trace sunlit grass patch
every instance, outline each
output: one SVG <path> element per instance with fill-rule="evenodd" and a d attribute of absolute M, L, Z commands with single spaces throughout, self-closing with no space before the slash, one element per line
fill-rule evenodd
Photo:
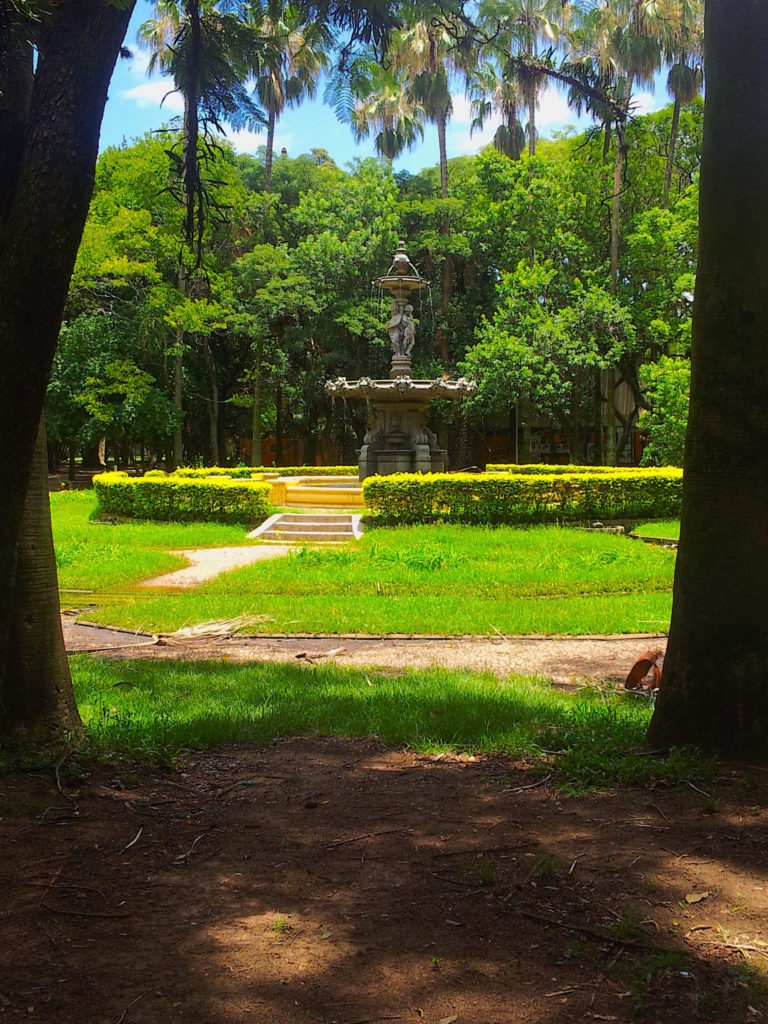
<path fill-rule="evenodd" d="M 666 760 L 645 756 L 644 739 L 651 712 L 647 701 L 619 692 L 583 690 L 573 694 L 556 690 L 541 679 L 517 677 L 502 681 L 491 675 L 441 669 L 405 672 L 395 676 L 329 666 L 315 667 L 268 663 L 239 666 L 208 663 L 109 662 L 80 657 L 71 659 L 76 692 L 93 751 L 102 755 L 121 753 L 168 761 L 184 750 L 234 742 L 263 744 L 279 737 L 301 734 L 375 738 L 420 752 L 458 751 L 509 754 L 558 773 L 563 786 L 579 788 L 638 783 L 661 777 L 675 780 L 704 778 L 710 769 L 692 755 L 677 753 Z"/>

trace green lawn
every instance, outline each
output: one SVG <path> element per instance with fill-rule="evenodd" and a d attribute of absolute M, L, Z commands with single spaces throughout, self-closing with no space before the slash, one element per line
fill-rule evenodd
<path fill-rule="evenodd" d="M 53 531 L 60 587 L 63 591 L 85 589 L 98 591 L 119 587 L 184 566 L 184 560 L 168 553 L 173 549 L 248 543 L 243 527 L 212 523 L 186 524 L 131 522 L 116 525 L 92 522 L 89 517 L 96 511 L 96 497 L 92 490 L 56 492 L 50 495 Z"/>
<path fill-rule="evenodd" d="M 661 539 L 679 540 L 680 530 L 680 524 L 679 520 L 659 520 L 642 524 L 634 528 L 633 533 L 639 536 L 649 537 Z"/>
<path fill-rule="evenodd" d="M 87 494 L 54 495 L 53 510 L 62 587 L 96 590 L 87 617 L 103 623 L 166 632 L 190 624 L 245 615 L 258 617 L 253 632 L 320 632 L 488 634 L 501 633 L 586 633 L 664 631 L 669 620 L 675 554 L 621 537 L 550 526 L 526 529 L 434 526 L 369 531 L 358 544 L 336 549 L 305 549 L 285 558 L 245 567 L 187 591 L 152 591 L 134 589 L 134 582 L 178 565 L 167 548 L 245 542 L 245 529 L 211 524 L 183 526 L 164 524 L 97 525 L 87 521 L 93 499 Z M 83 595 L 68 595 L 69 602 L 83 604 Z"/>
<path fill-rule="evenodd" d="M 560 772 L 560 783 L 577 788 L 625 783 L 642 783 L 659 777 L 676 781 L 701 778 L 711 767 L 684 753 L 676 752 L 666 761 L 646 756 L 644 738 L 651 712 L 649 701 L 623 692 L 603 693 L 587 689 L 569 695 L 538 680 L 518 677 L 503 682 L 491 675 L 437 669 L 392 676 L 328 666 L 312 668 L 281 664 L 226 665 L 143 662 L 115 663 L 82 656 L 71 659 L 78 706 L 89 731 L 89 748 L 98 755 L 124 754 L 168 761 L 184 750 L 231 742 L 265 743 L 282 735 L 315 734 L 351 737 L 372 736 L 422 752 L 446 751 L 499 752 L 527 759 Z"/>

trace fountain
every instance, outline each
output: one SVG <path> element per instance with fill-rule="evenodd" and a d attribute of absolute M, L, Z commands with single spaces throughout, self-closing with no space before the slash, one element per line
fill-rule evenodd
<path fill-rule="evenodd" d="M 439 447 L 435 434 L 426 425 L 428 405 L 435 399 L 457 399 L 475 392 L 477 384 L 464 378 L 456 380 L 420 380 L 411 378 L 411 354 L 414 347 L 416 327 L 411 298 L 430 284 L 422 278 L 407 256 L 404 242 L 400 240 L 388 273 L 373 284 L 391 296 L 390 318 L 387 327 L 392 347 L 392 358 L 389 380 L 374 380 L 365 376 L 354 382 L 341 377 L 326 383 L 325 390 L 329 397 L 369 401 L 371 416 L 359 457 L 359 480 L 378 474 L 443 472 L 446 468 L 446 452 Z"/>

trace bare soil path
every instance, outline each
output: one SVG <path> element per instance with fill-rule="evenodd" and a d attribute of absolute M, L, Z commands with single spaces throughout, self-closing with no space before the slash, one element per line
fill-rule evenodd
<path fill-rule="evenodd" d="M 643 634 L 612 636 L 552 637 L 490 637 L 320 636 L 314 635 L 230 637 L 202 636 L 196 639 L 174 636 L 161 637 L 159 643 L 149 636 L 75 622 L 71 614 L 62 616 L 66 647 L 71 653 L 88 652 L 110 657 L 197 660 L 225 659 L 230 662 L 311 660 L 332 660 L 349 667 L 394 670 L 440 667 L 490 672 L 504 678 L 514 674 L 545 676 L 560 685 L 570 685 L 584 678 L 623 681 L 636 659 L 650 647 L 666 648 L 666 637 Z"/>
<path fill-rule="evenodd" d="M 170 552 L 188 559 L 189 565 L 158 577 L 143 581 L 139 586 L 148 587 L 167 587 L 190 588 L 224 573 L 260 561 L 268 560 L 286 555 L 290 549 L 286 546 L 274 545 L 250 545 L 207 548 L 184 549 Z"/>
<path fill-rule="evenodd" d="M 61 792 L 51 774 L 11 773 L 0 778 L 0 1018 L 51 1024 L 265 1024 L 403 1022 L 411 1024 L 571 1024 L 575 1022 L 757 1024 L 768 1017 L 764 967 L 768 960 L 768 824 L 766 776 L 746 777 L 724 768 L 707 799 L 689 787 L 566 797 L 544 777 L 504 758 L 424 757 L 363 741 L 306 737 L 283 740 L 263 749 L 241 747 L 193 755 L 177 770 L 115 762 L 77 776 L 71 759 L 60 769 Z"/>

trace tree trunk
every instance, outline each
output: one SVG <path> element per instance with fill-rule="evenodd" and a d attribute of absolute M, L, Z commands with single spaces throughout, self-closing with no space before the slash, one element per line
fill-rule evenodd
<path fill-rule="evenodd" d="M 535 156 L 536 150 L 536 89 L 533 84 L 529 89 L 528 104 L 528 114 L 529 118 L 528 125 L 528 150 L 530 158 Z"/>
<path fill-rule="evenodd" d="M 268 114 L 268 127 L 265 158 L 265 192 L 271 192 L 272 182 L 272 175 L 274 148 L 274 141 L 276 121 L 276 114 L 274 109 L 271 105 Z"/>
<path fill-rule="evenodd" d="M 594 373 L 594 405 L 595 441 L 593 459 L 594 465 L 603 465 L 604 456 L 603 443 L 603 409 L 602 376 L 601 372 L 598 368 Z"/>
<path fill-rule="evenodd" d="M 77 450 L 75 444 L 70 444 L 68 447 L 68 481 L 76 481 L 76 454 Z"/>
<path fill-rule="evenodd" d="M 283 466 L 283 398 L 282 385 L 278 383 L 275 389 L 276 419 L 275 432 L 275 462 L 277 466 Z"/>
<path fill-rule="evenodd" d="M 679 127 L 679 120 L 681 108 L 681 103 L 679 98 L 676 94 L 675 98 L 670 133 L 669 150 L 665 174 L 664 189 L 662 205 L 665 209 L 669 207 L 669 200 L 674 163 Z"/>
<path fill-rule="evenodd" d="M 659 696 L 648 737 L 654 747 L 690 742 L 745 758 L 765 758 L 768 751 L 768 520 L 768 404 L 768 192 L 764 184 L 768 161 L 768 133 L 755 127 L 768 124 L 768 21 L 763 0 L 707 0 L 705 19 L 707 86 L 700 185 L 699 256 L 693 319 L 691 400 L 685 451 L 682 526 L 676 570 L 670 637 Z"/>
<path fill-rule="evenodd" d="M 174 356 L 174 406 L 177 410 L 178 420 L 173 433 L 173 449 L 172 454 L 173 464 L 172 468 L 177 469 L 183 465 L 183 359 L 182 351 L 183 334 L 180 329 L 177 338 L 177 350 Z"/>
<path fill-rule="evenodd" d="M 206 337 L 203 342 L 206 367 L 209 380 L 210 394 L 208 405 L 209 429 L 209 437 L 212 465 L 217 465 L 219 460 L 219 434 L 218 430 L 219 412 L 219 395 L 217 375 L 214 355 L 210 343 L 210 339 Z"/>
<path fill-rule="evenodd" d="M 606 395 L 606 426 L 607 424 L 605 447 L 605 465 L 610 466 L 616 466 L 617 462 L 616 410 L 616 371 L 614 367 L 610 367 L 605 371 Z"/>
<path fill-rule="evenodd" d="M 4 487 L 4 513 L 0 520 L 0 696 L 3 706 L 32 709 L 20 699 L 19 690 L 30 689 L 17 668 L 8 679 L 10 625 L 14 615 L 17 546 L 37 432 L 69 285 L 93 187 L 100 127 L 110 78 L 133 6 L 118 7 L 101 0 L 69 0 L 54 6 L 41 25 L 33 87 L 23 142 L 23 156 L 11 196 L 5 195 L 0 230 L 0 350 L 3 354 L 0 412 L 0 474 Z M 0 153 L 7 146 L 6 125 L 0 123 Z M 2 60 L 0 90 L 6 85 L 6 60 Z M 46 647 L 53 638 L 40 634 L 38 642 Z M 45 619 L 53 631 L 60 632 L 60 623 Z"/>
<path fill-rule="evenodd" d="M 6 682 L 0 714 L 0 733 L 5 751 L 28 756 L 31 748 L 59 743 L 80 732 L 82 727 L 75 702 L 61 627 L 55 556 L 53 546 L 47 481 L 48 472 L 44 420 L 40 420 L 17 548 L 17 561 L 13 612 L 10 623 L 8 656 L 6 660 Z"/>
<path fill-rule="evenodd" d="M 253 384 L 252 442 L 251 466 L 262 466 L 262 455 L 261 451 L 262 439 L 262 397 L 261 366 L 263 358 L 263 350 L 264 346 L 263 337 L 258 337 L 256 349 L 256 361 Z"/>
<path fill-rule="evenodd" d="M 522 464 L 527 465 L 531 463 L 532 459 L 532 417 L 533 413 L 531 401 L 527 399 L 521 399 L 518 406 L 522 423 L 522 442 L 520 456 L 520 460 Z"/>
<path fill-rule="evenodd" d="M 450 253 L 446 253 L 443 264 L 441 279 L 441 323 L 436 332 L 436 342 L 444 367 L 449 367 L 451 355 L 448 345 L 447 333 L 445 326 L 448 320 L 452 292 L 453 260 Z M 441 198 L 445 201 L 448 197 L 448 172 L 446 130 L 446 113 L 441 107 L 436 116 L 440 162 Z M 450 226 L 447 214 L 443 212 L 440 217 L 439 228 L 440 234 L 447 238 L 450 234 Z"/>

